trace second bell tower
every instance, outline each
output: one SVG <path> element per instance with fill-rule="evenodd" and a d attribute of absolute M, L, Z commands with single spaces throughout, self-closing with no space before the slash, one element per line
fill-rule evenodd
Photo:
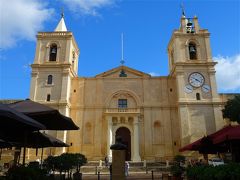
<path fill-rule="evenodd" d="M 180 28 L 174 31 L 168 45 L 169 64 L 171 77 L 176 79 L 176 83 L 178 95 L 178 100 L 177 100 L 180 123 L 181 144 L 182 146 L 206 135 L 214 132 L 223 126 L 221 111 L 221 107 L 219 106 L 220 100 L 217 91 L 215 76 L 215 68 L 216 62 L 213 62 L 211 53 L 210 40 L 210 33 L 205 29 L 201 29 L 198 22 L 198 18 L 196 16 L 192 18 L 188 18 L 184 15 L 181 17 Z"/>

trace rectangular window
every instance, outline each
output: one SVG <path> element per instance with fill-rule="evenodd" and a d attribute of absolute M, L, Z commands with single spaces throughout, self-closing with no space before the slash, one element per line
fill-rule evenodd
<path fill-rule="evenodd" d="M 127 108 L 127 99 L 119 99 L 118 102 L 118 108 Z"/>

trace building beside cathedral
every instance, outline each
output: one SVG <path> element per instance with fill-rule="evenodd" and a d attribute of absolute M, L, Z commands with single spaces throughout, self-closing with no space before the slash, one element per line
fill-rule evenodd
<path fill-rule="evenodd" d="M 98 160 L 111 155 L 110 147 L 115 141 L 116 136 L 121 136 L 127 147 L 126 159 L 131 161 L 154 160 L 170 158 L 179 153 L 179 148 L 205 135 L 215 132 L 225 125 L 221 111 L 228 95 L 218 94 L 215 76 L 215 63 L 211 57 L 210 34 L 207 29 L 200 28 L 197 17 L 189 19 L 182 15 L 180 28 L 173 32 L 167 48 L 170 71 L 168 76 L 154 77 L 148 74 L 123 65 L 106 71 L 93 77 L 87 78 L 78 76 L 78 61 L 80 54 L 80 50 L 72 32 L 67 30 L 63 16 L 54 32 L 38 32 L 37 37 L 36 53 L 32 66 L 30 99 L 57 109 L 63 114 L 71 117 L 81 129 L 77 131 L 59 132 L 51 131 L 50 133 L 70 144 L 64 151 L 85 154 L 89 160 Z"/>

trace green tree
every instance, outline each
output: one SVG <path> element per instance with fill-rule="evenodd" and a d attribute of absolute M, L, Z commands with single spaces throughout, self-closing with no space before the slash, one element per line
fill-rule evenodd
<path fill-rule="evenodd" d="M 57 164 L 56 159 L 56 157 L 52 156 L 48 156 L 44 161 L 44 163 L 43 163 L 46 169 L 50 172 L 52 170 L 54 173 L 55 169 L 55 165 Z"/>
<path fill-rule="evenodd" d="M 235 121 L 233 122 L 237 121 L 240 125 L 240 95 L 234 95 L 236 96 L 232 99 L 229 99 L 226 104 L 224 109 L 222 110 L 223 114 L 224 119 L 225 118 L 229 118 L 231 122 L 232 121 Z"/>
<path fill-rule="evenodd" d="M 86 163 L 87 161 L 86 157 L 83 155 L 78 153 L 72 154 L 74 153 L 64 153 L 58 156 L 52 157 L 54 156 L 49 156 L 44 162 L 45 166 L 49 171 L 52 170 L 58 170 L 62 175 L 62 172 L 68 172 L 68 176 L 70 177 L 71 172 L 73 168 L 77 168 L 76 169 L 78 173 L 80 171 L 80 167 Z"/>
<path fill-rule="evenodd" d="M 79 153 L 77 153 L 73 154 L 74 157 L 74 161 L 73 166 L 76 167 L 77 172 L 81 171 L 80 170 L 80 167 L 88 162 L 87 161 L 87 160 L 85 156 Z"/>

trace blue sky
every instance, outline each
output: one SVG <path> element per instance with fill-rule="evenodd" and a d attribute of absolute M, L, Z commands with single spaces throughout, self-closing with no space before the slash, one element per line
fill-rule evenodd
<path fill-rule="evenodd" d="M 181 13 L 180 5 L 183 1 L 187 17 L 192 17 L 198 15 L 200 26 L 209 30 L 211 34 L 211 44 L 213 59 L 219 63 L 216 67 L 217 73 L 218 91 L 221 93 L 240 93 L 240 0 L 196 0 L 192 1 L 158 0 L 47 0 L 43 1 L 39 0 L 11 0 L 11 4 L 6 0 L 0 0 L 0 92 L 0 99 L 19 99 L 29 97 L 30 82 L 31 70 L 29 66 L 33 62 L 36 42 L 35 36 L 38 31 L 53 31 L 57 25 L 60 19 L 61 8 L 64 7 L 65 21 L 68 30 L 73 32 L 81 52 L 79 60 L 79 76 L 90 77 L 120 65 L 121 55 L 121 33 L 124 32 L 124 53 L 125 65 L 138 70 L 155 75 L 162 76 L 168 75 L 168 68 L 167 45 L 173 30 L 179 28 Z"/>

